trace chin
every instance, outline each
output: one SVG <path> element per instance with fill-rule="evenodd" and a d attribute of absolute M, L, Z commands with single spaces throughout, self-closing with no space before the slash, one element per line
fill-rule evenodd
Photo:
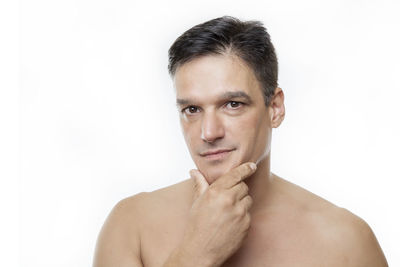
<path fill-rule="evenodd" d="M 227 173 L 234 168 L 240 165 L 241 163 L 242 162 L 230 161 L 226 161 L 228 162 L 223 162 L 216 164 L 209 164 L 205 163 L 201 164 L 196 164 L 199 170 L 204 176 L 210 185 L 223 175 Z"/>
<path fill-rule="evenodd" d="M 209 184 L 211 185 L 213 183 L 219 178 L 224 175 L 227 171 L 223 170 L 220 169 L 222 168 L 217 169 L 213 168 L 214 169 L 208 168 L 203 171 L 204 170 L 200 170 L 204 175 L 204 176 Z"/>

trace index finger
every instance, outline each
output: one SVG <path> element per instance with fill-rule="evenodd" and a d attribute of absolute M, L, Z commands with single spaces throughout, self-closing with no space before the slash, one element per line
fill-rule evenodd
<path fill-rule="evenodd" d="M 215 186 L 224 188 L 228 189 L 243 181 L 245 179 L 249 177 L 256 171 L 257 167 L 255 163 L 251 162 L 247 162 L 238 166 L 222 176 L 214 182 Z"/>

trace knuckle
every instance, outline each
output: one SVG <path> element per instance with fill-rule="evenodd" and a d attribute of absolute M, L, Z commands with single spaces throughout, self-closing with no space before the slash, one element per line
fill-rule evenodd
<path fill-rule="evenodd" d="M 246 208 L 242 206 L 239 206 L 236 210 L 236 215 L 241 218 L 245 217 L 247 212 Z"/>
<path fill-rule="evenodd" d="M 249 190 L 248 185 L 247 187 L 246 183 L 242 182 L 241 185 L 243 192 L 245 192 L 247 194 Z"/>
<path fill-rule="evenodd" d="M 245 164 L 247 165 L 244 165 L 242 169 L 243 175 L 250 173 L 252 170 L 249 164 Z"/>
<path fill-rule="evenodd" d="M 249 164 L 244 164 L 246 165 L 243 165 L 236 169 L 236 174 L 241 181 L 243 177 L 244 177 L 250 173 L 251 173 L 252 169 L 251 169 Z"/>
<path fill-rule="evenodd" d="M 245 196 L 242 200 L 243 206 L 247 208 L 248 209 L 250 209 L 251 205 L 252 207 L 253 202 L 252 198 L 249 195 Z"/>
<path fill-rule="evenodd" d="M 231 196 L 226 194 L 223 196 L 221 196 L 221 201 L 223 206 L 225 207 L 229 207 L 234 205 L 235 201 L 235 199 Z"/>

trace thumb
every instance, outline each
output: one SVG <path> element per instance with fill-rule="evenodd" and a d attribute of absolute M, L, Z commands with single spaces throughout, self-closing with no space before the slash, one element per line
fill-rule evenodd
<path fill-rule="evenodd" d="M 201 172 L 195 169 L 194 169 L 190 171 L 190 175 L 191 177 L 194 181 L 194 199 L 196 199 L 206 191 L 209 186 L 208 182 L 207 181 L 203 175 L 202 176 Z"/>

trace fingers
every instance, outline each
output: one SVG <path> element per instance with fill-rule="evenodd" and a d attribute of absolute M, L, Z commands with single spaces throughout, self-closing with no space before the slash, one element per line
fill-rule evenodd
<path fill-rule="evenodd" d="M 228 173 L 224 175 L 215 182 L 214 181 L 215 186 L 216 186 L 228 189 L 243 181 L 245 179 L 249 177 L 256 171 L 257 167 L 255 163 L 250 162 L 242 164 L 228 172 Z"/>
<path fill-rule="evenodd" d="M 200 171 L 194 169 L 190 171 L 190 175 L 194 182 L 194 199 L 196 199 L 206 191 L 209 186 L 208 182 L 200 172 Z"/>
<path fill-rule="evenodd" d="M 235 196 L 233 197 L 238 201 L 245 197 L 248 193 L 248 189 L 247 185 L 242 181 L 251 176 L 255 172 L 257 167 L 255 163 L 247 162 L 233 169 L 215 181 L 212 185 L 215 188 L 226 189 L 230 189 L 236 186 L 238 187 L 232 191 Z M 194 191 L 193 200 L 197 199 L 201 195 L 208 189 L 209 185 L 207 181 L 200 171 L 194 169 L 190 171 L 190 175 L 194 182 Z"/>
<path fill-rule="evenodd" d="M 248 211 L 249 211 L 249 210 L 251 207 L 253 203 L 253 201 L 251 197 L 252 196 L 246 195 L 239 203 L 244 206 L 245 210 Z"/>
<path fill-rule="evenodd" d="M 232 190 L 236 200 L 239 201 L 244 198 L 244 197 L 248 195 L 249 188 L 248 187 L 244 182 L 240 182 L 230 189 L 231 190 Z"/>

